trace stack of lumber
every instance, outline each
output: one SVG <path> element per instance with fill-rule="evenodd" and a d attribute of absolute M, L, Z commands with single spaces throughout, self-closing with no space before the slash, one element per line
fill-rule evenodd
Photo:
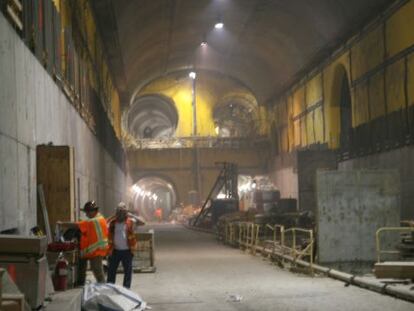
<path fill-rule="evenodd" d="M 385 278 L 408 279 L 414 279 L 414 262 L 413 261 L 409 262 L 388 262 L 376 263 L 374 267 L 374 273 L 377 278 Z"/>

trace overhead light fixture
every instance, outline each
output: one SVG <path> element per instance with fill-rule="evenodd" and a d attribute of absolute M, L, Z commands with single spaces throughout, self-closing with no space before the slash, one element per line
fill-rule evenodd
<path fill-rule="evenodd" d="M 206 46 L 207 44 L 206 34 L 203 34 L 202 42 L 201 42 L 200 46 Z"/>
<path fill-rule="evenodd" d="M 194 80 L 195 78 L 196 80 L 196 72 L 193 71 L 189 73 L 189 77 Z"/>
<path fill-rule="evenodd" d="M 224 27 L 224 23 L 220 21 L 218 22 L 214 25 L 215 29 L 222 29 Z"/>

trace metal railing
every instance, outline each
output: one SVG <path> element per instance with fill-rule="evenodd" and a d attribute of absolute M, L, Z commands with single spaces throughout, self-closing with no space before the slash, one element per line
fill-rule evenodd
<path fill-rule="evenodd" d="M 274 225 L 266 224 L 264 227 L 264 234 L 265 232 L 263 245 L 264 249 L 267 249 L 267 246 L 271 246 L 272 253 L 274 253 L 276 249 L 277 248 L 281 248 L 281 247 L 284 243 L 284 231 L 285 229 L 283 225 Z M 269 230 L 272 234 L 270 236 L 266 234 Z M 271 237 L 271 239 L 267 238 Z"/>
<path fill-rule="evenodd" d="M 381 247 L 381 239 L 380 235 L 385 232 L 399 232 L 397 233 L 409 232 L 413 233 L 414 231 L 414 227 L 381 227 L 383 228 L 379 228 L 376 232 L 376 244 L 377 258 L 377 262 L 380 263 L 381 261 L 381 254 L 400 254 L 402 253 L 398 250 L 382 250 Z"/>
<path fill-rule="evenodd" d="M 235 148 L 248 147 L 267 146 L 267 136 L 241 137 L 189 137 L 175 137 L 138 139 L 131 137 L 123 137 L 124 143 L 127 148 L 134 149 L 158 149 L 191 148 L 195 147 L 202 148 Z"/>
<path fill-rule="evenodd" d="M 302 260 L 308 256 L 310 265 L 311 273 L 313 274 L 314 242 L 313 230 L 300 228 L 290 228 L 285 230 L 284 231 L 284 242 L 282 246 L 284 252 L 285 252 L 294 259 L 294 261 L 298 260 Z M 302 249 L 302 245 L 298 245 L 297 241 L 298 233 L 302 233 L 306 238 L 309 243 Z M 292 237 L 292 243 L 290 246 L 286 244 L 286 235 L 291 233 Z"/>
<path fill-rule="evenodd" d="M 313 275 L 314 254 L 314 247 L 315 243 L 313 230 L 300 228 L 291 228 L 287 229 L 282 225 L 272 225 L 268 224 L 264 225 L 255 224 L 251 222 L 238 222 L 236 223 L 230 223 L 226 224 L 225 235 L 226 237 L 225 242 L 229 244 L 236 245 L 255 254 L 258 249 L 274 255 L 278 253 L 289 256 L 293 259 L 293 263 L 298 260 L 308 260 L 310 265 L 311 274 Z M 306 243 L 299 243 L 298 240 L 300 237 Z"/>

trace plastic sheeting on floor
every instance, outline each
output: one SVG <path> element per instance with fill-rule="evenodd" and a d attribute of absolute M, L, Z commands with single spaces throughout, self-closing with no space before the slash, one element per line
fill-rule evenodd
<path fill-rule="evenodd" d="M 139 295 L 123 287 L 113 284 L 102 284 L 94 283 L 85 285 L 84 290 L 82 304 L 82 310 L 89 311 L 128 311 L 132 310 L 137 311 L 145 310 L 147 306 L 146 302 L 143 301 Z"/>

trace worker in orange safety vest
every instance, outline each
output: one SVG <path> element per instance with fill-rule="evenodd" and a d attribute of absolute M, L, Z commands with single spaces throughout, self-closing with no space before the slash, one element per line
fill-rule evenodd
<path fill-rule="evenodd" d="M 102 261 L 103 257 L 107 256 L 109 247 L 108 240 L 108 232 L 107 223 L 105 219 L 98 211 L 99 208 L 95 201 L 89 201 L 84 206 L 83 210 L 88 218 L 76 223 L 67 223 L 58 222 L 59 224 L 66 225 L 73 227 L 75 226 L 79 228 L 81 234 L 80 239 L 80 256 L 79 260 L 77 284 L 78 286 L 82 286 L 85 284 L 87 264 L 88 260 L 95 278 L 98 283 L 105 283 L 105 278 Z"/>

